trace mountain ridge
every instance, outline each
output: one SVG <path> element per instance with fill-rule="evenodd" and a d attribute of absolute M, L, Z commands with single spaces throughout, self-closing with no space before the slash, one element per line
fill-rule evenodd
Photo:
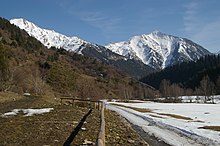
<path fill-rule="evenodd" d="M 89 43 L 75 36 L 69 37 L 59 33 L 53 30 L 44 29 L 39 27 L 35 24 L 29 21 L 22 18 L 16 18 L 10 20 L 10 23 L 15 25 L 19 27 L 20 29 L 24 29 L 30 36 L 34 37 L 47 47 L 50 48 L 50 47 L 63 48 L 69 51 L 73 51 L 77 52 L 77 49 L 84 43 Z"/>
<path fill-rule="evenodd" d="M 66 50 L 75 52 L 79 54 L 98 59 L 107 64 L 110 64 L 136 78 L 141 78 L 156 70 L 146 65 L 139 60 L 134 59 L 123 56 L 114 52 L 103 46 L 102 46 L 85 41 L 77 37 L 68 37 L 62 34 L 56 32 L 52 30 L 43 29 L 32 23 L 22 18 L 18 18 L 20 19 L 14 19 L 10 20 L 10 23 L 15 25 L 19 27 L 20 29 L 24 29 L 30 36 L 34 37 L 38 40 L 48 48 L 52 47 L 61 48 Z M 132 66 L 133 68 L 129 67 Z"/>
<path fill-rule="evenodd" d="M 144 69 L 143 73 L 147 70 L 151 70 L 150 73 L 154 70 L 160 70 L 173 65 L 186 61 L 197 61 L 200 57 L 211 54 L 210 52 L 201 46 L 187 39 L 166 34 L 159 31 L 155 31 L 149 34 L 144 34 L 137 36 L 131 37 L 128 41 L 124 41 L 116 43 L 112 43 L 106 46 L 102 46 L 85 41 L 75 36 L 71 37 L 66 36 L 62 34 L 58 33 L 53 30 L 42 29 L 33 23 L 26 20 L 22 18 L 9 20 L 11 23 L 16 25 L 20 28 L 25 30 L 29 35 L 34 37 L 40 41 L 43 44 L 49 48 L 51 47 L 62 48 L 69 51 L 73 51 L 79 54 L 86 54 L 91 57 L 91 56 L 99 59 L 107 63 L 118 64 L 112 62 L 112 58 L 115 62 L 121 59 L 125 60 L 123 62 L 127 60 L 132 60 L 138 64 L 141 62 L 149 69 Z M 94 55 L 94 51 L 92 55 L 85 51 L 88 45 L 90 49 L 94 48 L 97 53 L 95 54 L 99 56 L 94 56 Z M 107 56 L 102 54 L 109 54 Z M 106 58 L 99 58 L 104 56 Z M 121 67 L 116 65 L 116 67 Z"/>
<path fill-rule="evenodd" d="M 130 38 L 128 41 L 124 41 L 107 45 L 106 47 L 115 52 L 123 56 L 125 56 L 141 60 L 144 64 L 148 65 L 156 69 L 163 69 L 166 67 L 185 61 L 194 61 L 205 55 L 211 54 L 210 52 L 201 46 L 187 39 L 166 34 L 158 31 L 155 31 L 149 34 L 143 34 L 139 36 L 135 36 Z"/>

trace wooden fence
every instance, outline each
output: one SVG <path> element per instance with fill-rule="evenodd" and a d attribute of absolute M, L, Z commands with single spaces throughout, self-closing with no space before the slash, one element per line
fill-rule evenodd
<path fill-rule="evenodd" d="M 105 106 L 103 102 L 101 112 L 101 117 L 100 122 L 101 124 L 99 133 L 97 141 L 97 146 L 105 146 L 105 124 L 104 109 L 105 107 L 103 106 Z"/>
<path fill-rule="evenodd" d="M 99 146 L 105 146 L 105 124 L 104 109 L 105 107 L 104 102 L 98 101 L 89 100 L 76 98 L 68 97 L 64 97 L 60 98 L 61 100 L 61 105 L 65 103 L 66 102 L 67 102 L 73 106 L 77 106 L 77 103 L 85 103 L 90 104 L 91 107 L 91 103 L 94 104 L 94 107 L 92 108 L 99 109 L 97 110 L 101 109 L 100 122 L 100 127 L 99 134 L 98 136 L 96 145 Z"/>
<path fill-rule="evenodd" d="M 82 99 L 70 97 L 61 97 L 60 99 L 61 105 L 65 103 L 65 102 L 69 102 L 67 103 L 75 107 L 76 106 L 80 105 L 80 103 L 85 103 L 89 106 L 91 107 L 89 108 L 100 109 L 101 109 L 102 103 L 101 101 L 90 100 L 86 99 Z"/>

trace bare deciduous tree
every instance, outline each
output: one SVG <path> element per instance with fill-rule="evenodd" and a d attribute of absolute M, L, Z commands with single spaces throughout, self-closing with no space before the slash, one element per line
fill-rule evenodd
<path fill-rule="evenodd" d="M 211 79 L 207 76 L 203 77 L 203 78 L 200 82 L 200 86 L 201 90 L 203 93 L 203 94 L 205 97 L 204 101 L 205 103 L 209 100 L 211 99 L 209 98 L 211 94 L 212 95 L 214 92 L 214 83 L 209 80 Z"/>
<path fill-rule="evenodd" d="M 169 96 L 168 89 L 169 91 L 170 81 L 164 79 L 164 80 L 161 81 L 160 85 L 160 89 L 159 89 L 162 95 L 162 96 L 166 97 Z"/>

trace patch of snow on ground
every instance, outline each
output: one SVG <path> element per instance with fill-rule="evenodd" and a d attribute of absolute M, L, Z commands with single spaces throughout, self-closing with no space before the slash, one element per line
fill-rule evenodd
<path fill-rule="evenodd" d="M 24 116 L 31 116 L 35 114 L 41 114 L 51 112 L 49 111 L 53 110 L 53 108 L 45 108 L 41 109 L 25 109 L 21 110 L 27 115 Z"/>
<path fill-rule="evenodd" d="M 45 108 L 41 109 L 15 109 L 10 112 L 5 113 L 0 116 L 3 117 L 16 116 L 19 112 L 23 112 L 25 115 L 23 116 L 33 116 L 35 114 L 41 114 L 51 112 L 49 111 L 53 110 L 53 108 Z"/>
<path fill-rule="evenodd" d="M 14 116 L 18 114 L 20 110 L 19 109 L 15 109 L 10 112 L 5 113 L 0 116 L 3 117 Z"/>
<path fill-rule="evenodd" d="M 147 133 L 158 137 L 169 144 L 174 145 L 216 145 L 220 145 L 219 132 L 206 129 L 199 129 L 199 127 L 208 126 L 220 126 L 220 118 L 219 114 L 220 108 L 220 104 L 208 104 L 186 103 L 157 103 L 153 102 L 133 103 L 128 103 L 108 102 L 106 107 L 117 112 L 128 120 L 135 125 L 140 126 Z M 129 108 L 127 108 L 113 105 L 109 104 L 112 103 L 131 107 L 140 108 L 144 108 L 152 110 L 152 112 L 144 112 L 146 113 L 136 111 Z M 160 114 L 170 114 L 182 116 L 191 118 L 192 120 L 179 119 L 164 115 Z"/>
<path fill-rule="evenodd" d="M 182 97 L 178 97 L 182 99 L 182 102 L 191 103 L 189 102 L 196 103 L 204 103 L 205 101 L 205 96 L 180 96 Z M 209 96 L 207 97 L 208 99 L 207 103 L 213 103 L 214 102 L 216 104 L 220 104 L 220 95 L 216 95 L 212 96 Z"/>

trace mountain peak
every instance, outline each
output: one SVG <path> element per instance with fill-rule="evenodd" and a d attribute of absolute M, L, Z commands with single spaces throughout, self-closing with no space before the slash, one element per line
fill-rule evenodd
<path fill-rule="evenodd" d="M 25 19 L 21 18 L 14 18 L 16 19 L 12 19 L 11 18 L 10 23 L 18 26 L 22 29 L 29 28 L 27 27 L 34 29 L 32 28 L 37 27 L 35 24 Z"/>
<path fill-rule="evenodd" d="M 66 36 L 62 34 L 58 33 L 53 30 L 51 30 L 43 29 L 34 24 L 35 23 L 29 22 L 29 21 L 22 18 L 15 18 L 17 19 L 12 19 L 11 18 L 10 23 L 15 25 L 19 27 L 20 29 L 24 29 L 29 35 L 34 37 L 47 47 L 49 48 L 53 46 L 54 47 L 59 48 L 63 48 L 67 50 L 75 51 L 84 43 L 89 43 L 75 36 L 69 37 Z"/>
<path fill-rule="evenodd" d="M 11 22 L 13 22 L 22 23 L 20 22 L 25 23 L 27 20 L 23 18 L 22 18 L 14 18 L 9 21 Z M 28 20 L 28 22 L 29 22 L 29 21 Z"/>
<path fill-rule="evenodd" d="M 170 35 L 168 35 L 156 30 L 151 33 L 146 35 L 146 34 L 139 36 L 132 37 L 128 42 L 125 41 L 112 44 L 105 46 L 114 52 L 119 54 L 123 56 L 128 56 L 131 58 L 136 58 L 142 61 L 143 63 L 152 67 L 155 69 L 164 69 L 165 67 L 173 65 L 180 62 L 194 60 L 194 61 L 207 54 L 211 53 L 199 45 L 188 40 Z"/>
<path fill-rule="evenodd" d="M 159 37 L 161 38 L 164 37 L 176 38 L 176 37 L 162 32 L 157 30 L 154 31 L 149 34 L 147 34 L 148 36 Z"/>
<path fill-rule="evenodd" d="M 157 34 L 163 34 L 163 33 L 157 30 L 154 30 L 151 34 L 159 35 Z"/>

